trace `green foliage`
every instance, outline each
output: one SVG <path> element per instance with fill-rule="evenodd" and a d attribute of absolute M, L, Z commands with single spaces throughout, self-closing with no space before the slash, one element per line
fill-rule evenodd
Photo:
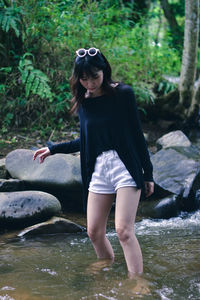
<path fill-rule="evenodd" d="M 12 29 L 15 33 L 18 38 L 20 34 L 20 32 L 21 14 L 23 13 L 21 7 L 16 7 L 18 8 L 12 7 L 5 7 L 0 9 L 0 25 L 3 31 L 8 32 Z"/>
<path fill-rule="evenodd" d="M 158 93 L 166 94 L 177 88 L 177 85 L 173 83 L 166 80 L 163 80 L 159 82 L 157 90 Z"/>
<path fill-rule="evenodd" d="M 68 117 L 71 96 L 68 79 L 71 75 L 75 54 L 75 50 L 81 47 L 88 47 L 95 46 L 103 52 L 110 62 L 112 67 L 114 80 L 120 80 L 133 86 L 138 102 L 152 103 L 154 97 L 152 90 L 155 84 L 163 81 L 163 75 L 178 75 L 181 61 L 180 54 L 175 49 L 168 47 L 171 43 L 171 38 L 166 29 L 166 23 L 158 1 L 153 1 L 149 10 L 143 11 L 143 4 L 137 7 L 126 1 L 112 0 L 95 1 L 89 0 L 65 0 L 61 1 L 55 0 L 51 1 L 43 0 L 38 1 L 32 0 L 19 0 L 15 1 L 9 1 L 10 5 L 5 6 L 0 0 L 0 25 L 6 37 L 0 44 L 0 56 L 7 57 L 6 62 L 0 70 L 0 122 L 3 127 L 28 125 L 35 126 L 46 126 L 47 130 L 52 127 L 65 128 Z M 176 3 L 175 11 L 180 20 L 181 15 L 177 0 L 172 1 Z M 22 44 L 19 52 L 19 39 L 10 39 L 10 33 L 14 33 L 15 37 L 20 37 Z M 171 88 L 166 86 L 161 88 L 167 91 Z"/>
<path fill-rule="evenodd" d="M 34 69 L 33 65 L 31 60 L 26 58 L 27 56 L 31 56 L 33 54 L 27 53 L 20 59 L 18 68 L 21 74 L 21 78 L 22 82 L 25 86 L 25 97 L 29 97 L 30 93 L 40 96 L 42 99 L 46 98 L 50 100 L 51 102 L 53 99 L 53 94 L 50 87 L 48 83 L 49 81 L 48 77 L 41 71 L 37 69 Z"/>
<path fill-rule="evenodd" d="M 135 85 L 134 87 L 133 85 L 135 95 L 139 101 L 140 103 L 144 103 L 145 101 L 145 103 L 154 104 L 155 96 L 151 90 L 150 90 L 148 86 L 141 86 Z"/>

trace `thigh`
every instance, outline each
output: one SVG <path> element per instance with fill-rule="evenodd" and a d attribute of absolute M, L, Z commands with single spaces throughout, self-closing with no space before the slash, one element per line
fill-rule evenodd
<path fill-rule="evenodd" d="M 115 221 L 116 227 L 127 226 L 133 226 L 135 222 L 136 215 L 140 197 L 141 193 L 141 190 L 134 187 L 122 187 L 117 190 L 116 202 L 115 211 Z"/>
<path fill-rule="evenodd" d="M 87 224 L 88 228 L 100 228 L 104 230 L 105 230 L 107 222 L 108 217 L 112 206 L 115 195 L 113 194 L 101 194 L 90 192 L 89 193 L 88 197 L 87 210 Z"/>

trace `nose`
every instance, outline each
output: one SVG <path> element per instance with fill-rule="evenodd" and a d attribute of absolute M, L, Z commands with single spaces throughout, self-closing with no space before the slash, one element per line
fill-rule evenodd
<path fill-rule="evenodd" d="M 88 88 L 90 88 L 94 87 L 94 80 L 90 79 L 87 81 Z"/>

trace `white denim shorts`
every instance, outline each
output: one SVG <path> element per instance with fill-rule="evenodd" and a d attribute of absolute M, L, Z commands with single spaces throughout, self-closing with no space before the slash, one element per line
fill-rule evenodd
<path fill-rule="evenodd" d="M 114 194 L 119 188 L 124 187 L 130 186 L 135 187 L 137 186 L 135 182 L 123 163 L 115 150 L 109 150 L 102 153 L 97 157 L 95 166 L 89 186 L 88 190 L 95 193 L 106 194 Z"/>

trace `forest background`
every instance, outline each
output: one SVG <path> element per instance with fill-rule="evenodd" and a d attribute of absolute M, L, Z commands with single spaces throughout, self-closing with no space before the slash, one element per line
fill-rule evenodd
<path fill-rule="evenodd" d="M 33 131 L 45 139 L 56 139 L 70 130 L 73 138 L 73 130 L 77 125 L 78 119 L 69 115 L 71 96 L 69 82 L 76 50 L 83 47 L 87 48 L 93 46 L 98 48 L 105 54 L 112 66 L 114 80 L 122 81 L 132 86 L 136 95 L 138 106 L 143 120 L 153 123 L 160 118 L 175 122 L 177 129 L 187 122 L 191 126 L 191 119 L 196 127 L 199 123 L 199 111 L 197 103 L 191 114 L 192 100 L 194 93 L 193 89 L 186 96 L 186 102 L 181 95 L 181 83 L 177 83 L 183 69 L 183 50 L 187 48 L 188 42 L 184 36 L 184 29 L 186 13 L 190 19 L 192 7 L 186 9 L 186 5 L 194 4 L 198 15 L 199 0 L 147 0 L 143 1 L 104 0 L 67 0 L 63 1 L 31 0 L 0 0 L 0 138 L 0 147 L 6 142 L 15 144 L 17 137 L 10 137 L 10 132 L 18 129 L 23 130 L 27 139 Z M 191 73 L 189 84 L 193 86 L 200 70 L 200 63 L 198 58 L 200 54 L 198 47 L 199 39 L 198 33 L 196 33 L 197 40 L 193 52 L 193 61 L 194 67 Z M 198 17 L 192 21 L 194 27 L 199 28 Z M 182 81 L 184 87 L 184 77 Z"/>

